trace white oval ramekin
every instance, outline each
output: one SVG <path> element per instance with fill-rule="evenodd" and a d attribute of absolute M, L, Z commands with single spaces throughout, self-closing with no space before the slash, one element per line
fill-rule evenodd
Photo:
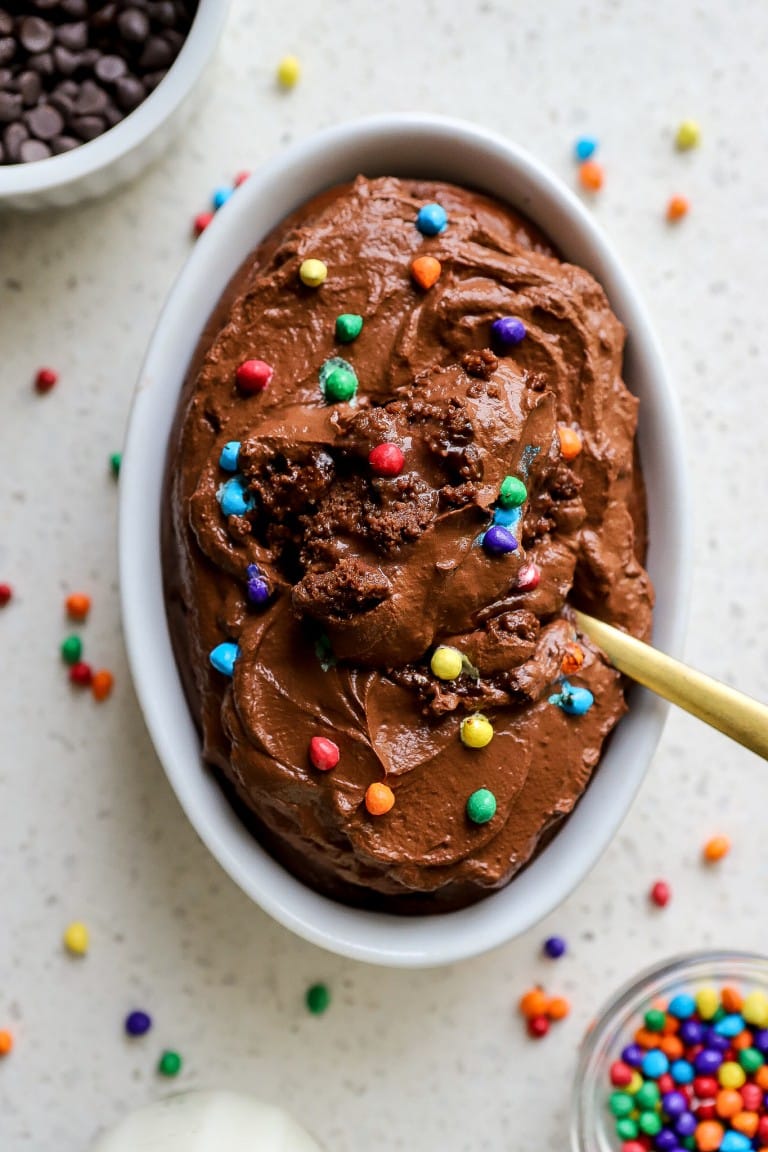
<path fill-rule="evenodd" d="M 284 870 L 245 829 L 201 760 L 200 740 L 187 705 L 173 655 L 164 606 L 160 546 L 160 520 L 166 452 L 182 382 L 199 336 L 219 296 L 248 252 L 288 213 L 321 190 L 362 173 L 404 175 L 447 180 L 481 189 L 518 208 L 536 223 L 568 259 L 589 269 L 600 281 L 629 334 L 625 364 L 627 384 L 640 399 L 639 447 L 648 491 L 650 538 L 648 566 L 658 594 L 653 639 L 660 648 L 675 654 L 683 638 L 690 557 L 688 503 L 680 415 L 655 337 L 641 301 L 608 242 L 581 203 L 540 163 L 507 140 L 468 123 L 427 116 L 386 116 L 336 126 L 289 148 L 252 176 L 219 214 L 198 243 L 170 295 L 149 348 L 134 401 L 120 483 L 120 570 L 125 634 L 136 689 L 160 760 L 192 825 L 224 869 L 269 914 L 296 933 L 332 951 L 372 963 L 409 967 L 445 964 L 486 951 L 524 932 L 556 907 L 594 865 L 626 815 L 648 767 L 665 721 L 666 704 L 641 689 L 632 688 L 629 711 L 612 737 L 595 776 L 574 813 L 532 864 L 506 887 L 466 910 L 423 917 L 400 917 L 345 907 L 311 890 Z"/>
<path fill-rule="evenodd" d="M 0 208 L 32 210 L 66 206 L 99 196 L 132 179 L 170 146 L 191 109 L 195 89 L 213 56 L 227 16 L 230 0 L 200 0 L 192 26 L 177 58 L 157 88 L 125 119 L 95 139 L 59 156 L 24 164 L 0 165 Z"/>

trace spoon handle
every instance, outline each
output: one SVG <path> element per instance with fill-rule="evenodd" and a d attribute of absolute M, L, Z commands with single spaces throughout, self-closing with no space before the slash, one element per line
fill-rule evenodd
<path fill-rule="evenodd" d="M 762 757 L 768 760 L 768 710 L 767 706 L 704 674 L 695 670 L 616 628 L 576 610 L 577 626 L 604 651 L 617 669 L 662 697 L 684 709 Z"/>

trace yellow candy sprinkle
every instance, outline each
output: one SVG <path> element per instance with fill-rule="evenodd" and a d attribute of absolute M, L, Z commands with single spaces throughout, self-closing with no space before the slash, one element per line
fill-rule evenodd
<path fill-rule="evenodd" d="M 296 56 L 292 55 L 287 55 L 280 60 L 277 70 L 277 79 L 280 86 L 286 89 L 290 89 L 294 87 L 300 78 L 301 70 L 300 62 Z"/>
<path fill-rule="evenodd" d="M 746 1022 L 759 1028 L 768 1028 L 768 995 L 760 990 L 755 990 L 746 996 L 742 1005 L 741 1014 Z"/>
<path fill-rule="evenodd" d="M 718 1081 L 723 1088 L 734 1089 L 738 1089 L 746 1082 L 746 1075 L 745 1071 L 740 1064 L 730 1061 L 722 1063 L 718 1071 Z"/>
<path fill-rule="evenodd" d="M 462 654 L 457 648 L 442 645 L 435 649 L 430 662 L 430 669 L 437 678 L 443 680 L 452 680 L 460 675 L 463 667 L 463 659 Z"/>
<path fill-rule="evenodd" d="M 675 141 L 677 149 L 683 151 L 693 149 L 699 145 L 701 137 L 701 131 L 697 122 L 691 119 L 686 119 L 680 123 L 676 134 Z"/>
<path fill-rule="evenodd" d="M 631 1080 L 623 1090 L 632 1095 L 636 1094 L 642 1086 L 644 1082 L 642 1075 L 636 1070 L 632 1073 Z"/>
<path fill-rule="evenodd" d="M 307 259 L 302 262 L 299 271 L 299 275 L 302 282 L 307 286 L 315 288 L 323 284 L 327 277 L 328 271 L 326 264 L 322 261 L 317 259 Z"/>
<path fill-rule="evenodd" d="M 695 1000 L 698 1012 L 702 1019 L 707 1020 L 712 1019 L 720 1006 L 720 1000 L 719 995 L 716 989 L 712 987 L 703 987 L 696 993 Z"/>
<path fill-rule="evenodd" d="M 477 713 L 462 720 L 460 727 L 460 737 L 465 746 L 478 749 L 484 747 L 490 743 L 494 734 L 492 725 L 484 715 Z"/>
<path fill-rule="evenodd" d="M 71 954 L 81 956 L 87 953 L 89 945 L 89 935 L 87 927 L 82 922 L 72 922 L 67 927 L 64 933 L 63 940 L 64 946 Z"/>

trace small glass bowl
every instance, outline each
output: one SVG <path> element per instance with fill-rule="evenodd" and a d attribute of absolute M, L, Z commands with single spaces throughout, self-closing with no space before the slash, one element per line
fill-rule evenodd
<path fill-rule="evenodd" d="M 756 989 L 768 992 L 768 957 L 744 952 L 714 951 L 679 956 L 647 970 L 619 990 L 605 1006 L 586 1034 L 581 1046 L 574 1087 L 570 1135 L 572 1152 L 619 1152 L 622 1143 L 615 1133 L 615 1119 L 607 1105 L 612 1089 L 609 1074 L 610 1065 L 620 1057 L 622 1049 L 633 1040 L 634 1034 L 641 1025 L 641 1017 L 657 998 L 668 1000 L 679 992 L 694 992 L 705 986 L 735 985 L 745 995 Z"/>

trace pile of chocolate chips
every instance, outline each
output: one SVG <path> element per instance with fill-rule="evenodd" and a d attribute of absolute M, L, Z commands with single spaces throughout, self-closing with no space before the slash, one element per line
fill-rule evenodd
<path fill-rule="evenodd" d="M 191 27 L 198 0 L 0 0 L 0 164 L 37 161 L 72 149 L 100 135 L 134 110 L 159 83 L 177 56 Z"/>

